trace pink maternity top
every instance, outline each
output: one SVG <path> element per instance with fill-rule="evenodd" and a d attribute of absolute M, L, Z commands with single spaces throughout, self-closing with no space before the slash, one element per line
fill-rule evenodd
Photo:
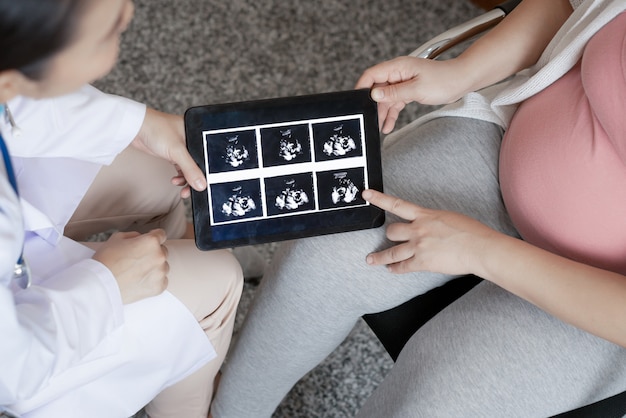
<path fill-rule="evenodd" d="M 546 89 L 521 104 L 512 120 L 503 142 L 500 157 L 500 179 L 503 198 L 513 222 L 524 239 L 533 244 L 566 257 L 602 268 L 626 274 L 626 12 L 619 15 L 593 36 L 586 46 L 580 62 L 564 76 Z"/>

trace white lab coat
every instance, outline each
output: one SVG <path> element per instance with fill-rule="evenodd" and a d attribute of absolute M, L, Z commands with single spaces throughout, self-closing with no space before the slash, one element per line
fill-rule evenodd
<path fill-rule="evenodd" d="M 105 95 L 89 85 L 77 92 L 63 97 L 38 101 L 18 98 L 8 103 L 23 134 L 15 138 L 3 117 L 0 128 L 12 155 L 19 186 L 24 229 L 11 188 L 3 177 L 0 181 L 0 241 L 2 248 L 0 275 L 0 403 L 27 417 L 129 417 L 163 389 L 190 374 L 215 356 L 213 347 L 190 312 L 168 292 L 128 305 L 123 305 L 114 277 L 104 265 L 92 259 L 92 250 L 62 236 L 62 231 L 102 164 L 108 164 L 134 139 L 143 121 L 146 106 L 115 96 Z M 25 230 L 24 252 L 33 272 L 33 285 L 27 290 L 19 289 L 11 283 L 10 276 L 24 237 Z"/>

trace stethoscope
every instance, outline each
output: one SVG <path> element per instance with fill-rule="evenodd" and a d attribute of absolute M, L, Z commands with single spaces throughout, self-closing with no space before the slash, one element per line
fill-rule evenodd
<path fill-rule="evenodd" d="M 26 289 L 31 285 L 32 279 L 30 269 L 24 257 L 23 250 L 15 264 L 12 278 L 21 288 Z M 15 194 L 19 197 L 18 188 L 15 173 L 7 147 L 0 131 L 0 146 L 8 180 L 14 190 Z M 0 104 L 0 116 L 4 113 L 13 130 L 13 134 L 19 136 L 20 132 L 8 108 L 5 104 Z"/>
<path fill-rule="evenodd" d="M 23 249 L 15 265 L 12 278 L 21 288 L 26 289 L 31 285 L 31 271 L 23 255 Z M 9 153 L 5 142 L 0 131 L 0 149 L 9 181 L 17 196 L 19 196 L 15 174 Z M 8 107 L 4 104 L 0 103 L 0 117 L 4 113 L 5 117 L 12 128 L 12 134 L 18 137 L 21 133 L 13 118 Z M 17 414 L 5 407 L 0 405 L 0 418 L 20 418 Z"/>

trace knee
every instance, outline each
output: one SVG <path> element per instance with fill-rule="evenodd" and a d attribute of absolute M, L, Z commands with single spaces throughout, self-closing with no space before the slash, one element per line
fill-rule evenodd
<path fill-rule="evenodd" d="M 219 267 L 212 265 L 215 275 L 213 280 L 204 280 L 202 286 L 198 288 L 198 294 L 206 296 L 200 301 L 201 305 L 196 315 L 200 325 L 207 334 L 218 351 L 225 354 L 230 340 L 244 283 L 242 270 L 239 263 L 230 251 L 222 250 L 215 253 L 219 260 Z"/>
<path fill-rule="evenodd" d="M 201 320 L 220 310 L 229 312 L 235 311 L 243 289 L 243 275 L 240 265 L 230 251 L 223 250 L 203 252 L 197 249 L 191 240 L 175 240 L 166 242 L 168 250 L 168 260 L 170 267 L 168 290 L 189 308 L 197 319 Z"/>
<path fill-rule="evenodd" d="M 243 288 L 244 280 L 242 269 L 240 264 L 230 250 L 218 250 L 204 253 L 204 266 L 202 271 L 210 272 L 210 278 L 205 275 L 197 275 L 196 281 L 198 294 L 203 295 L 216 295 L 218 299 L 222 299 L 219 303 L 219 309 L 235 310 L 240 299 Z M 216 309 L 215 302 L 208 304 L 207 309 L 210 310 L 209 315 Z"/>
<path fill-rule="evenodd" d="M 218 250 L 219 258 L 222 268 L 221 280 L 225 282 L 226 293 L 236 298 L 236 303 L 238 303 L 243 289 L 244 277 L 241 265 L 231 251 L 225 250 Z"/>

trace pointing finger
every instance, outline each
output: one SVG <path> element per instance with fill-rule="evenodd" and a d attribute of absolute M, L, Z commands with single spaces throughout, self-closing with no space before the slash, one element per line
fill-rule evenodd
<path fill-rule="evenodd" d="M 388 195 L 371 189 L 366 189 L 362 194 L 363 198 L 374 205 L 384 210 L 394 214 L 406 220 L 413 221 L 418 217 L 418 211 L 420 207 L 414 204 L 393 196 Z"/>

